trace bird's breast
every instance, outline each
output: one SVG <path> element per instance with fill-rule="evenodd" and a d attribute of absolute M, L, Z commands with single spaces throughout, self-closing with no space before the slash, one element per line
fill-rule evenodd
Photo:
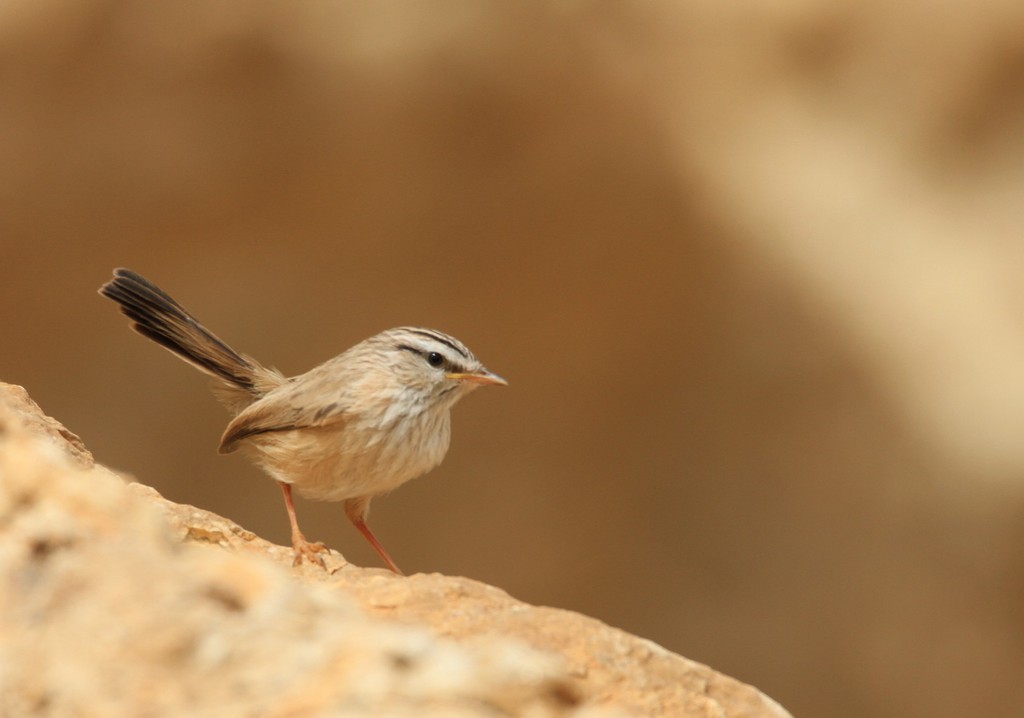
<path fill-rule="evenodd" d="M 448 412 L 401 417 L 385 425 L 356 418 L 334 426 L 301 429 L 269 436 L 255 445 L 257 461 L 275 478 L 290 484 L 304 497 L 319 500 L 334 501 L 386 493 L 434 468 L 443 460 L 450 444 L 450 424 Z"/>

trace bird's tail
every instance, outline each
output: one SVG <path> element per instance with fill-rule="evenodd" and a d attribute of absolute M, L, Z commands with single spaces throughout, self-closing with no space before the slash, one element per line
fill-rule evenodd
<path fill-rule="evenodd" d="M 251 357 L 237 353 L 200 323 L 172 297 L 148 280 L 130 269 L 119 268 L 114 271 L 114 277 L 100 288 L 99 293 L 119 303 L 122 312 L 132 320 L 132 329 L 161 345 L 202 371 L 220 380 L 224 385 L 217 393 L 219 398 L 235 412 L 285 381 L 284 377 L 277 371 L 263 366 Z"/>

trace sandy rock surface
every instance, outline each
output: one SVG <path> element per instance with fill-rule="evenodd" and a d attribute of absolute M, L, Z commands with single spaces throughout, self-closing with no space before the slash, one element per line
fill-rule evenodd
<path fill-rule="evenodd" d="M 313 567 L 291 568 L 291 553 L 210 512 L 166 501 L 150 487 L 128 482 L 96 462 L 75 435 L 44 414 L 21 387 L 0 384 L 0 714 L 7 716 L 176 716 L 185 715 L 252 716 L 568 716 L 592 718 L 621 715 L 782 717 L 789 714 L 755 689 L 596 620 L 568 611 L 526 605 L 496 588 L 463 578 L 432 575 L 398 577 L 380 569 L 355 567 L 333 552 L 328 573 Z"/>

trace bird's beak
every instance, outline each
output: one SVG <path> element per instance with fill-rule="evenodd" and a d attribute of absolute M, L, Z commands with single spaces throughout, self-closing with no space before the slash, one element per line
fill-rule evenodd
<path fill-rule="evenodd" d="M 505 379 L 485 369 L 481 369 L 476 372 L 452 372 L 445 374 L 448 379 L 481 385 L 489 385 L 506 386 L 508 383 Z"/>

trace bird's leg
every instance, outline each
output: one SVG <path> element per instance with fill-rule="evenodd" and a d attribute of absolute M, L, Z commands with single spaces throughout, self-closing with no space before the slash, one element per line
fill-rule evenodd
<path fill-rule="evenodd" d="M 291 537 L 294 557 L 293 566 L 299 566 L 304 559 L 317 564 L 326 569 L 324 558 L 319 554 L 329 551 L 323 542 L 312 543 L 307 540 L 299 528 L 293 501 L 291 484 L 278 482 L 282 490 L 291 526 Z"/>
<path fill-rule="evenodd" d="M 404 575 L 366 523 L 366 517 L 368 513 L 371 496 L 345 500 L 345 510 L 347 516 L 354 526 L 358 529 L 374 548 L 387 565 L 390 570 L 399 575 Z"/>

